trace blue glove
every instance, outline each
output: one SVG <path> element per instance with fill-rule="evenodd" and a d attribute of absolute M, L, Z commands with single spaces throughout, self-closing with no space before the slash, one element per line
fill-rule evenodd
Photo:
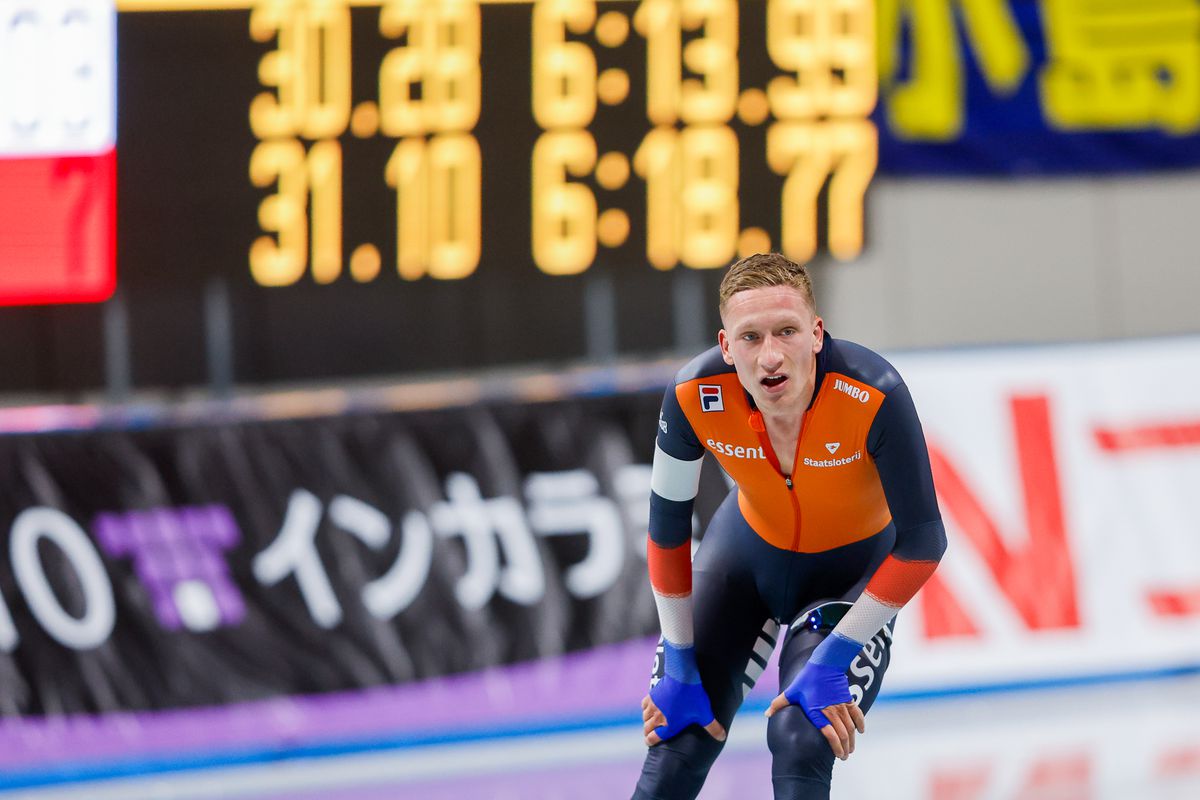
<path fill-rule="evenodd" d="M 801 671 L 785 690 L 784 695 L 790 703 L 800 706 L 812 724 L 819 729 L 831 724 L 823 712 L 824 707 L 853 701 L 846 672 L 863 645 L 833 632 L 814 650 L 810 658 Z"/>
<path fill-rule="evenodd" d="M 852 702 L 848 679 L 845 670 L 821 664 L 816 664 L 811 661 L 806 664 L 784 692 L 785 697 L 793 704 L 801 707 L 811 723 L 819 729 L 831 724 L 822 711 L 827 706 Z"/>
<path fill-rule="evenodd" d="M 712 722 L 714 717 L 709 700 L 702 684 L 681 683 L 668 675 L 663 677 L 650 691 L 651 699 L 667 719 L 667 724 L 656 727 L 655 731 L 663 741 L 673 737 L 693 723 L 703 727 Z"/>
<path fill-rule="evenodd" d="M 714 718 L 709 699 L 701 683 L 693 647 L 676 647 L 664 639 L 663 644 L 665 666 L 664 674 L 650 690 L 650 698 L 666 718 L 667 724 L 656 727 L 655 731 L 663 741 L 673 737 L 693 723 L 703 727 L 713 722 Z"/>

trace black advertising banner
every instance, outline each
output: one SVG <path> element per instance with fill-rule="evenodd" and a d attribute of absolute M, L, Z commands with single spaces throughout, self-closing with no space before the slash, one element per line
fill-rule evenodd
<path fill-rule="evenodd" d="M 645 574 L 644 547 L 651 455 L 660 393 L 652 392 L 531 404 L 503 403 L 407 413 L 360 413 L 321 418 L 0 437 L 0 528 L 6 541 L 0 566 L 0 707 L 7 716 L 158 710 L 392 685 L 574 651 L 656 633 L 657 617 Z M 725 492 L 719 470 L 707 470 L 706 506 Z"/>

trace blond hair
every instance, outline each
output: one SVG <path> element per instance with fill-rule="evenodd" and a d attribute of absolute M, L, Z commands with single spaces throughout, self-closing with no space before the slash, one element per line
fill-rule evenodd
<path fill-rule="evenodd" d="M 740 291 L 777 286 L 789 286 L 800 291 L 809 308 L 815 313 L 816 309 L 811 279 L 805 267 L 792 261 L 779 253 L 762 253 L 749 256 L 738 261 L 731 266 L 721 281 L 719 289 L 719 310 L 723 314 L 730 298 Z"/>

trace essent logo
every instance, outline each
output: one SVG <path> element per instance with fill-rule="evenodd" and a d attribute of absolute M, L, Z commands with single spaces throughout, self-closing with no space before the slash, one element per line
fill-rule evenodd
<path fill-rule="evenodd" d="M 870 401 L 870 391 L 852 385 L 841 379 L 835 379 L 834 388 L 846 394 L 864 404 Z"/>
<path fill-rule="evenodd" d="M 737 446 L 708 438 L 705 444 L 714 452 L 737 458 L 748 459 L 764 459 L 765 455 L 762 447 L 753 447 Z"/>

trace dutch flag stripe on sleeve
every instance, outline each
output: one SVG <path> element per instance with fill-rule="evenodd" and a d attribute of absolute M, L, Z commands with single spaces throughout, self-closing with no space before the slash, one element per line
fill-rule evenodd
<path fill-rule="evenodd" d="M 650 539 L 647 544 L 648 566 L 662 633 L 667 644 L 680 648 L 692 646 L 694 637 L 691 601 L 691 588 L 692 584 L 690 542 L 671 548 L 661 548 Z"/>
<path fill-rule="evenodd" d="M 647 552 L 648 568 L 663 636 L 667 647 L 677 649 L 691 647 L 694 638 L 691 602 L 692 575 L 691 570 L 691 526 L 692 506 L 698 490 L 702 458 L 689 461 L 673 457 L 656 444 L 651 479 L 651 510 Z"/>
<path fill-rule="evenodd" d="M 671 386 L 665 393 L 659 421 L 652 466 L 647 551 L 648 567 L 663 639 L 664 673 L 676 681 L 687 684 L 698 684 L 700 680 L 695 661 L 693 612 L 691 603 L 692 581 L 691 551 L 694 502 L 698 492 L 704 452 L 677 397 L 678 386 Z"/>
<path fill-rule="evenodd" d="M 935 571 L 938 561 L 904 561 L 890 554 L 873 575 L 862 595 L 839 623 L 834 632 L 861 645 L 868 641 L 910 600 Z"/>

